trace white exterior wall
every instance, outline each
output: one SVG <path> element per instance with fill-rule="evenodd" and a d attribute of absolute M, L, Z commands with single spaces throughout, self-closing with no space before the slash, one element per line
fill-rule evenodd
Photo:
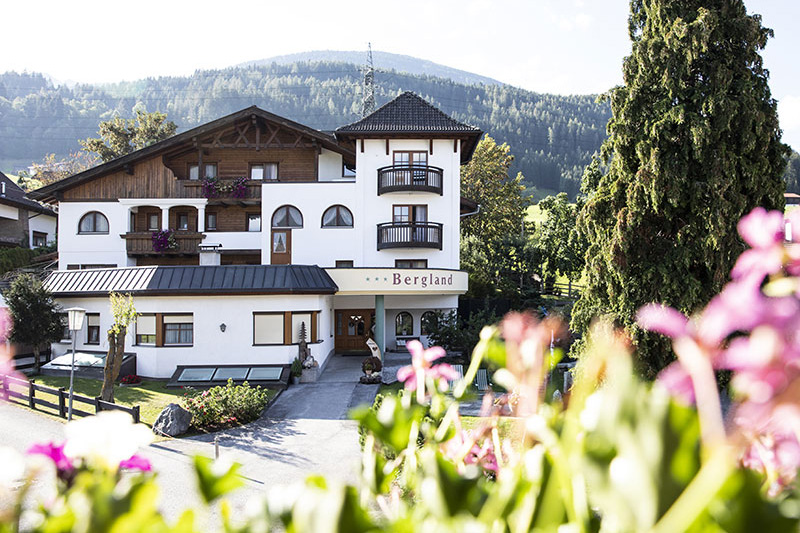
<path fill-rule="evenodd" d="M 272 296 L 215 296 L 193 297 L 168 296 L 156 297 L 135 297 L 136 310 L 140 313 L 178 313 L 193 314 L 193 347 L 173 346 L 163 347 L 135 346 L 135 326 L 131 326 L 126 339 L 125 351 L 137 354 L 137 373 L 143 377 L 170 378 L 178 365 L 231 364 L 289 364 L 298 354 L 297 345 L 253 346 L 253 312 L 319 311 L 317 336 L 322 342 L 308 343 L 312 354 L 322 367 L 333 350 L 333 341 L 331 325 L 332 295 L 278 295 Z M 113 323 L 108 298 L 59 298 L 59 303 L 66 308 L 76 306 L 84 308 L 90 313 L 100 313 L 100 345 L 86 345 L 86 324 L 78 334 L 76 344 L 78 350 L 107 352 L 108 348 L 106 333 Z M 62 355 L 71 351 L 71 341 L 53 344 L 54 356 Z M 222 332 L 219 326 L 226 323 L 226 331 Z"/>
<path fill-rule="evenodd" d="M 266 183 L 262 185 L 262 264 L 271 264 L 271 220 L 276 209 L 284 205 L 292 205 L 300 211 L 303 217 L 303 227 L 292 229 L 291 242 L 292 264 L 313 265 L 324 267 L 333 267 L 336 260 L 354 260 L 354 266 L 363 266 L 360 244 L 365 237 L 365 229 L 367 222 L 360 214 L 363 210 L 357 183 L 351 179 L 347 181 L 320 183 L 315 182 L 283 183 Z M 352 212 L 354 220 L 353 228 L 322 228 L 322 214 L 332 205 L 344 205 Z"/>
<path fill-rule="evenodd" d="M 341 154 L 326 149 L 322 149 L 322 152 L 319 157 L 318 177 L 319 181 L 333 181 L 343 179 L 343 162 Z"/>
<path fill-rule="evenodd" d="M 33 247 L 33 231 L 46 233 L 46 241 L 48 244 L 56 241 L 56 235 L 57 221 L 56 217 L 37 213 L 30 211 L 31 215 L 29 217 L 29 246 Z"/>
<path fill-rule="evenodd" d="M 429 268 L 459 269 L 460 177 L 460 151 L 453 152 L 454 140 L 433 140 L 434 154 L 428 153 L 428 165 L 443 168 L 443 196 L 427 192 L 394 192 L 377 196 L 377 168 L 393 165 L 393 152 L 399 150 L 429 151 L 430 143 L 429 139 L 407 140 L 389 139 L 389 155 L 386 154 L 386 139 L 364 140 L 364 153 L 361 152 L 361 140 L 356 141 L 357 164 L 356 168 L 357 178 L 364 204 L 362 215 L 370 230 L 363 242 L 363 254 L 364 266 L 394 266 L 395 259 L 427 259 Z M 399 249 L 377 250 L 377 223 L 392 222 L 392 207 L 396 204 L 423 204 L 428 206 L 428 221 L 443 223 L 443 246 L 441 251 L 434 249 Z"/>
<path fill-rule="evenodd" d="M 119 236 L 128 232 L 129 222 L 129 213 L 128 208 L 116 202 L 60 202 L 59 207 L 59 270 L 66 269 L 68 264 L 115 264 L 119 267 L 135 265 L 135 260 L 127 258 L 126 241 Z M 78 224 L 83 215 L 92 211 L 97 211 L 103 214 L 108 220 L 110 233 L 101 235 L 82 235 L 78 233 Z"/>

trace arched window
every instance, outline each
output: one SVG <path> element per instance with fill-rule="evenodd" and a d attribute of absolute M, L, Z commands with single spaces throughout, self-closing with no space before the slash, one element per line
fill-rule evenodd
<path fill-rule="evenodd" d="M 421 335 L 429 335 L 433 329 L 437 327 L 438 323 L 438 317 L 434 311 L 427 311 L 421 315 Z"/>
<path fill-rule="evenodd" d="M 274 213 L 272 219 L 272 228 L 303 228 L 303 221 L 301 213 L 295 206 L 286 205 L 278 208 Z"/>
<path fill-rule="evenodd" d="M 353 227 L 353 217 L 351 211 L 343 205 L 334 205 L 327 209 L 322 216 L 322 227 Z"/>
<path fill-rule="evenodd" d="M 102 213 L 94 211 L 86 214 L 80 219 L 78 234 L 109 234 L 109 226 L 107 218 Z"/>
<path fill-rule="evenodd" d="M 411 314 L 407 312 L 403 311 L 396 316 L 395 333 L 397 337 L 402 336 L 408 336 L 413 335 L 413 319 Z"/>

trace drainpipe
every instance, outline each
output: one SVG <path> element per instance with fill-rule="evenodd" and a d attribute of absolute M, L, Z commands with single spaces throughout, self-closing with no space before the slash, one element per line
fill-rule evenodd
<path fill-rule="evenodd" d="M 477 204 L 477 208 L 475 211 L 466 213 L 460 214 L 460 218 L 462 218 L 478 214 L 481 210 L 481 204 Z"/>

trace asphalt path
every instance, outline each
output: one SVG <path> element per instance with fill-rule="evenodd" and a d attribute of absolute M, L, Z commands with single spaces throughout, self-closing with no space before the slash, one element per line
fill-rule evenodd
<path fill-rule="evenodd" d="M 358 385 L 361 357 L 335 356 L 316 383 L 293 385 L 281 394 L 268 408 L 260 419 L 248 425 L 212 434 L 159 441 L 139 451 L 151 461 L 161 492 L 161 510 L 166 519 L 172 523 L 186 508 L 198 508 L 200 503 L 192 464 L 194 455 L 214 457 L 218 450 L 220 459 L 238 462 L 244 486 L 229 498 L 236 516 L 244 510 L 248 500 L 264 496 L 268 491 L 304 481 L 311 474 L 321 474 L 330 480 L 352 483 L 357 481 L 360 456 L 356 423 L 346 418 L 349 409 L 361 403 L 371 403 L 377 391 L 378 385 Z M 8 446 L 24 453 L 33 443 L 62 441 L 64 422 L 14 405 L 0 402 L 0 446 Z M 211 515 L 198 517 L 198 523 L 211 525 L 217 521 L 218 515 L 213 509 Z"/>

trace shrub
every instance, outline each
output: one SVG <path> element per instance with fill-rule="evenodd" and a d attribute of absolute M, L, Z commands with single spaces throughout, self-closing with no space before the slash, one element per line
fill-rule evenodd
<path fill-rule="evenodd" d="M 120 383 L 125 384 L 138 384 L 142 381 L 140 377 L 136 375 L 126 375 L 120 379 Z"/>
<path fill-rule="evenodd" d="M 302 375 L 302 368 L 303 370 L 302 364 L 299 358 L 295 358 L 292 362 L 290 372 L 293 377 L 298 378 Z"/>
<path fill-rule="evenodd" d="M 241 385 L 234 385 L 233 381 L 229 379 L 226 385 L 214 387 L 204 391 L 189 391 L 183 400 L 183 406 L 192 413 L 192 426 L 199 430 L 210 430 L 248 423 L 258 418 L 269 400 L 269 392 L 261 387 L 251 387 L 246 381 Z"/>

